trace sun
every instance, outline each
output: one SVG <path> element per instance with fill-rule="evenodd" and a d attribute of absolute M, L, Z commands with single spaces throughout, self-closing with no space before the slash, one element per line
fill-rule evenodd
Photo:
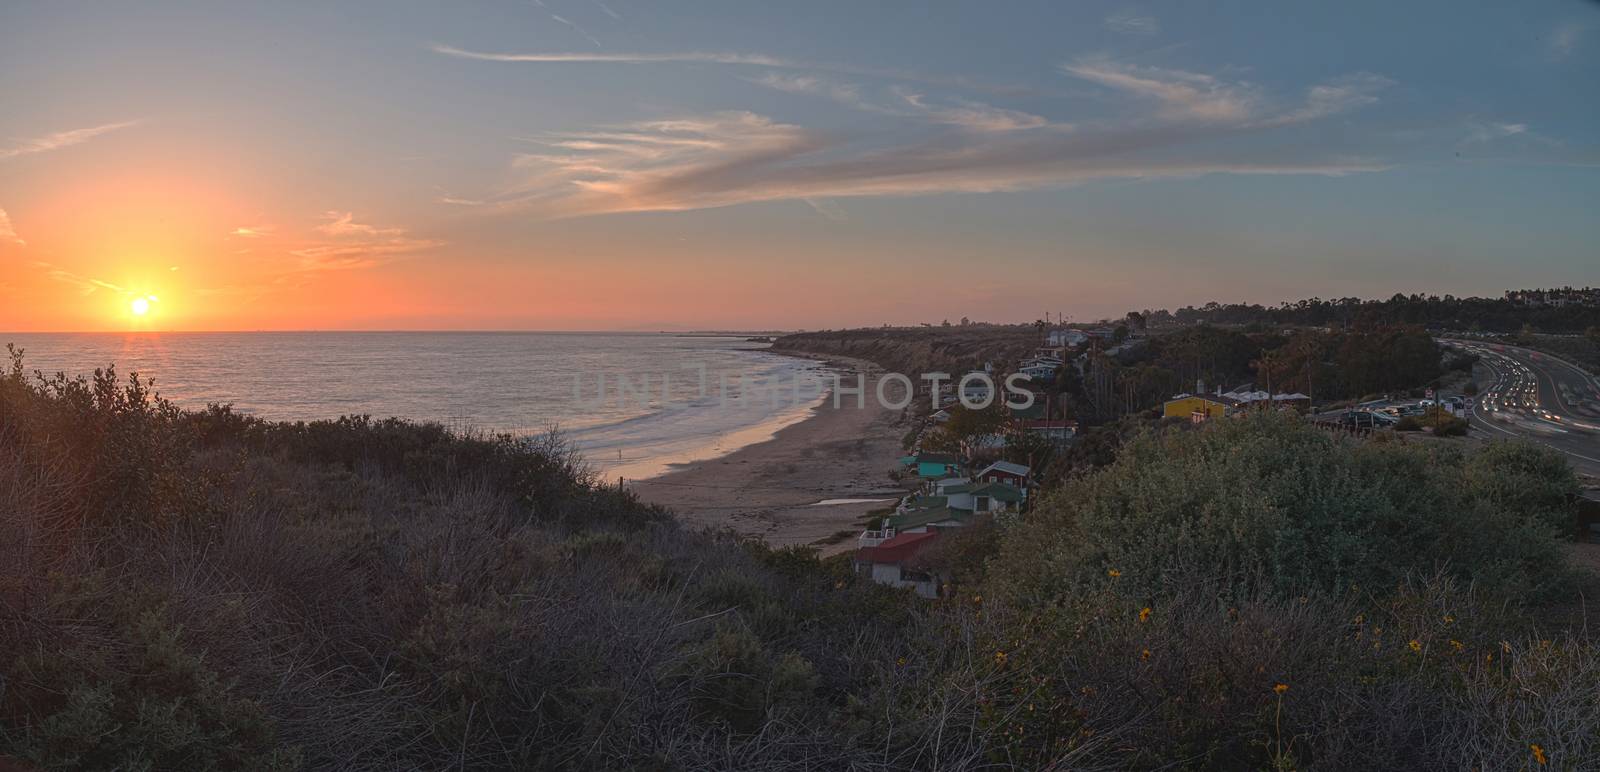
<path fill-rule="evenodd" d="M 129 310 L 132 315 L 141 317 L 146 315 L 152 310 L 152 303 L 156 302 L 157 298 L 152 295 L 145 295 L 133 298 L 130 302 Z"/>

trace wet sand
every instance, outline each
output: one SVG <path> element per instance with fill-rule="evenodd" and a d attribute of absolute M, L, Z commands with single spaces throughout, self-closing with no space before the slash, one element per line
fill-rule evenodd
<path fill-rule="evenodd" d="M 867 362 L 834 358 L 824 360 L 847 373 L 845 383 L 850 384 L 857 369 L 868 374 L 867 407 L 858 409 L 854 397 L 847 396 L 836 409 L 830 394 L 809 418 L 780 430 L 771 438 L 719 458 L 694 462 L 661 476 L 628 484 L 643 500 L 669 507 L 689 527 L 730 528 L 738 533 L 761 537 L 775 546 L 817 544 L 827 555 L 854 547 L 854 537 L 868 511 L 892 505 L 903 492 L 889 477 L 902 453 L 899 441 L 911 424 L 901 421 L 901 414 L 878 405 L 871 392 L 877 368 Z M 884 499 L 888 501 L 816 504 L 829 499 Z M 851 532 L 848 537 L 836 537 L 842 530 Z"/>

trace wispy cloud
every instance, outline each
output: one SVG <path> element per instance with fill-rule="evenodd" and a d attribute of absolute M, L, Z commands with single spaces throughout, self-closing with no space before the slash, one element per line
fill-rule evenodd
<path fill-rule="evenodd" d="M 862 76 L 1006 94 L 1032 93 L 1035 89 L 1023 86 L 990 83 L 957 76 L 939 76 L 922 73 L 826 62 L 811 62 L 757 53 L 723 52 L 609 53 L 593 52 L 505 53 L 472 51 L 441 44 L 431 44 L 429 49 L 441 55 L 473 60 L 504 63 L 565 64 L 615 64 L 638 65 L 681 63 L 763 67 L 777 69 L 800 70 Z"/>
<path fill-rule="evenodd" d="M 550 18 L 557 22 L 567 26 L 573 29 L 589 41 L 598 49 L 603 47 L 598 39 L 592 35 L 582 26 L 562 16 L 555 14 L 551 14 Z"/>
<path fill-rule="evenodd" d="M 1393 85 L 1393 81 L 1385 77 L 1369 73 L 1357 73 L 1328 83 L 1315 86 L 1308 90 L 1304 105 L 1269 119 L 1269 123 L 1286 124 L 1310 121 L 1360 108 L 1378 101 L 1377 93 Z"/>
<path fill-rule="evenodd" d="M 317 232 L 327 235 L 340 237 L 347 236 L 364 236 L 369 237 L 397 235 L 405 231 L 399 228 L 380 228 L 367 224 L 355 222 L 353 213 L 346 211 L 329 210 L 324 216 L 327 222 L 314 228 Z"/>
<path fill-rule="evenodd" d="M 1153 16 L 1138 11 L 1125 10 L 1108 15 L 1104 20 L 1104 26 L 1108 29 L 1119 33 L 1131 35 L 1154 35 L 1159 33 L 1160 29 L 1159 21 Z"/>
<path fill-rule="evenodd" d="M 931 121 L 978 131 L 1000 132 L 1039 128 L 1049 125 L 1050 121 L 1040 116 L 1021 111 L 993 106 L 967 100 L 957 100 L 955 104 L 945 106 L 930 104 L 923 95 L 901 91 L 901 96 L 906 103 Z"/>
<path fill-rule="evenodd" d="M 1207 125 L 1119 127 L 1089 132 L 1014 132 L 985 135 L 981 141 L 959 142 L 944 137 L 885 148 L 855 146 L 839 139 L 749 113 L 735 112 L 667 121 L 643 122 L 550 141 L 553 152 L 519 155 L 514 166 L 527 176 L 524 184 L 502 203 L 532 204 L 556 216 L 708 208 L 757 201 L 1000 191 L 1068 185 L 1096 179 L 1186 176 L 1211 173 L 1262 174 L 1339 174 L 1383 168 L 1372 160 L 1321 157 L 1313 153 L 1280 157 L 1247 157 L 1212 150 L 1178 158 L 1168 151 L 1227 133 Z"/>
<path fill-rule="evenodd" d="M 605 3 L 598 0 L 594 0 L 594 4 L 604 13 L 614 20 L 621 20 L 623 17 Z"/>
<path fill-rule="evenodd" d="M 10 243 L 19 246 L 26 246 L 26 242 L 17 234 L 7 212 L 2 208 L 0 208 L 0 243 Z"/>
<path fill-rule="evenodd" d="M 71 285 L 79 289 L 80 293 L 85 295 L 92 294 L 103 289 L 125 295 L 132 295 L 130 291 L 123 287 L 103 280 L 78 274 L 46 261 L 35 261 L 34 266 L 45 271 L 47 276 L 52 280 Z"/>
<path fill-rule="evenodd" d="M 1310 121 L 1345 112 L 1377 102 L 1376 93 L 1394 84 L 1389 78 L 1369 73 L 1354 74 L 1308 88 L 1303 105 L 1291 107 L 1275 107 L 1256 85 L 1243 81 L 1228 81 L 1209 74 L 1172 69 L 1131 65 L 1098 58 L 1089 58 L 1062 65 L 1063 73 L 1159 104 L 1159 116 L 1163 119 L 1237 125 L 1255 123 L 1264 126 L 1279 126 Z"/>
<path fill-rule="evenodd" d="M 671 63 L 702 63 L 814 69 L 811 64 L 757 54 L 718 52 L 638 53 L 491 53 L 470 51 L 443 45 L 432 45 L 431 49 L 440 54 L 473 60 L 518 63 L 611 63 L 634 64 Z"/>
<path fill-rule="evenodd" d="M 1221 122 L 1237 122 L 1250 118 L 1259 99 L 1256 89 L 1247 83 L 1222 81 L 1210 75 L 1179 70 L 1131 65 L 1091 58 L 1062 65 L 1062 71 L 1075 77 L 1160 103 L 1164 117 Z"/>
<path fill-rule="evenodd" d="M 302 243 L 289 250 L 290 254 L 298 259 L 298 271 L 348 270 L 375 267 L 391 261 L 398 256 L 422 251 L 444 245 L 442 241 L 416 238 L 409 235 L 407 229 L 399 227 L 380 227 L 356 221 L 353 212 L 333 210 L 325 213 L 326 222 L 312 229 L 317 233 L 330 238 Z"/>
<path fill-rule="evenodd" d="M 1547 43 L 1547 50 L 1551 57 L 1559 59 L 1568 57 L 1574 53 L 1590 29 L 1590 25 L 1584 22 L 1568 21 L 1560 24 L 1553 31 Z"/>
<path fill-rule="evenodd" d="M 241 226 L 236 228 L 230 232 L 231 236 L 242 238 L 256 239 L 271 235 L 275 230 L 272 226 L 260 225 L 252 225 L 250 226 Z"/>
<path fill-rule="evenodd" d="M 0 161 L 21 156 L 52 151 L 81 143 L 110 132 L 135 125 L 139 121 L 127 121 L 91 127 L 57 132 L 37 138 L 19 141 L 9 147 L 0 148 Z"/>
<path fill-rule="evenodd" d="M 890 89 L 894 101 L 875 100 L 864 96 L 862 88 L 855 84 L 837 83 L 815 76 L 770 72 L 750 82 L 785 92 L 820 96 L 870 113 L 920 119 L 977 131 L 1009 131 L 1042 127 L 1050 124 L 1046 118 L 1021 111 L 997 107 L 970 100 L 958 99 L 947 105 L 932 104 L 924 95 L 901 88 Z"/>

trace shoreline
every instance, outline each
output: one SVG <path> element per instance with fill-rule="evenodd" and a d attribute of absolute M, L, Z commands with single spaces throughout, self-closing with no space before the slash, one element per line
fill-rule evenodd
<path fill-rule="evenodd" d="M 781 429 L 771 437 L 718 457 L 688 462 L 665 474 L 627 484 L 643 501 L 667 507 L 685 526 L 727 528 L 741 535 L 760 537 L 773 546 L 816 545 L 826 555 L 853 548 L 853 537 L 870 510 L 891 506 L 905 491 L 887 476 L 901 452 L 899 439 L 906 429 L 900 412 L 884 408 L 869 398 L 865 408 L 854 408 L 848 399 L 835 409 L 831 390 L 806 418 Z M 866 373 L 869 391 L 882 370 L 873 363 L 846 357 L 784 352 L 785 356 L 821 361 L 829 366 Z M 847 530 L 851 535 L 825 544 Z"/>

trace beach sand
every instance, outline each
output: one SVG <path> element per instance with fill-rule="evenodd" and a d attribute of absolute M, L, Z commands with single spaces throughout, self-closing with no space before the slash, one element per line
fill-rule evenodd
<path fill-rule="evenodd" d="M 827 555 L 853 548 L 863 519 L 870 510 L 891 506 L 904 491 L 888 477 L 902 453 L 899 441 L 911 424 L 902 421 L 901 413 L 878 405 L 871 390 L 878 368 L 867 362 L 830 357 L 823 361 L 846 372 L 848 384 L 857 370 L 868 374 L 867 407 L 858 409 L 852 396 L 835 408 L 830 394 L 808 419 L 779 430 L 771 439 L 742 448 L 722 457 L 691 463 L 661 476 L 628 484 L 642 499 L 671 509 L 689 527 L 727 527 L 741 534 L 761 537 L 774 546 L 815 544 Z M 884 501 L 817 505 L 828 499 L 880 499 Z"/>

